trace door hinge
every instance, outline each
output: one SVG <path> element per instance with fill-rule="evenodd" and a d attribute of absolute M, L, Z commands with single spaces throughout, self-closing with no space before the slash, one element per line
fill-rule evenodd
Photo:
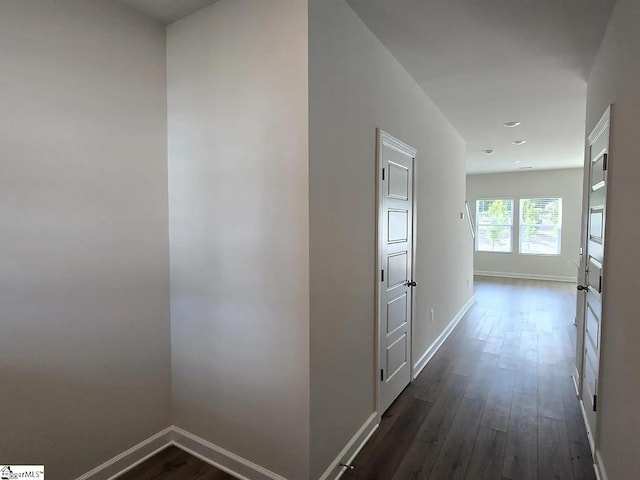
<path fill-rule="evenodd" d="M 384 381 L 384 371 L 382 368 L 380 371 L 380 380 L 381 382 Z"/>
<path fill-rule="evenodd" d="M 603 171 L 607 171 L 608 167 L 608 154 L 606 153 L 604 154 L 603 155 Z"/>
<path fill-rule="evenodd" d="M 382 171 L 382 179 L 384 182 L 385 178 L 385 168 L 383 168 Z"/>
<path fill-rule="evenodd" d="M 593 397 L 593 411 L 596 412 L 597 410 L 597 395 L 594 394 Z"/>
<path fill-rule="evenodd" d="M 381 282 L 384 282 L 384 271 L 382 268 L 381 273 Z"/>
<path fill-rule="evenodd" d="M 599 280 L 598 293 L 602 293 L 602 275 L 600 275 L 599 278 Z"/>

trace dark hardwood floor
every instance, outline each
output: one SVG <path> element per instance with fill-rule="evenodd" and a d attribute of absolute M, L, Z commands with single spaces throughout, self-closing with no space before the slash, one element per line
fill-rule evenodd
<path fill-rule="evenodd" d="M 590 451 L 581 412 L 570 375 L 573 369 L 575 337 L 573 322 L 575 311 L 575 289 L 571 284 L 517 280 L 476 278 L 476 303 L 416 380 L 401 395 L 384 415 L 380 427 L 354 461 L 355 469 L 345 473 L 342 480 L 438 480 L 453 479 L 486 480 L 595 480 Z M 118 480 L 230 480 L 234 478 L 174 447 L 170 447 L 122 476 Z"/>
<path fill-rule="evenodd" d="M 154 456 L 118 478 L 118 480 L 234 480 L 236 478 L 224 472 L 173 446 L 169 446 Z"/>
<path fill-rule="evenodd" d="M 354 461 L 355 469 L 344 474 L 343 480 L 434 480 L 457 479 L 480 480 L 596 480 L 582 416 L 571 377 L 575 345 L 575 287 L 570 284 L 519 280 L 476 278 L 476 303 L 420 375 L 401 395 L 385 414 L 378 430 Z"/>

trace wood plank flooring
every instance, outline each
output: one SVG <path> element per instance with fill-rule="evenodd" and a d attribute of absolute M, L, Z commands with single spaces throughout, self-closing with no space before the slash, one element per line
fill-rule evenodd
<path fill-rule="evenodd" d="M 590 451 L 582 416 L 570 375 L 573 369 L 575 337 L 573 322 L 575 311 L 575 290 L 571 284 L 517 280 L 476 278 L 476 303 L 416 380 L 405 390 L 384 415 L 380 427 L 354 461 L 355 468 L 344 475 L 342 480 L 554 480 L 595 480 Z M 122 476 L 118 480 L 230 480 L 234 478 L 172 446 Z"/>
<path fill-rule="evenodd" d="M 575 343 L 575 286 L 563 283 L 484 278 L 478 277 L 476 281 L 476 303 L 421 374 L 401 395 L 385 414 L 378 430 L 354 461 L 355 469 L 344 474 L 343 480 L 443 480 L 447 479 L 488 480 L 595 480 L 588 440 L 572 381 Z"/>

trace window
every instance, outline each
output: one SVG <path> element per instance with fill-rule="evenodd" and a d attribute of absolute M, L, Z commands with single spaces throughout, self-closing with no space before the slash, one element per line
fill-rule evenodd
<path fill-rule="evenodd" d="M 520 200 L 520 233 L 519 250 L 521 254 L 542 255 L 561 255 L 562 198 L 531 198 Z"/>
<path fill-rule="evenodd" d="M 477 200 L 476 205 L 476 221 L 477 225 L 476 246 L 476 251 L 487 252 L 501 252 L 512 253 L 513 211 L 513 200 L 507 199 L 492 199 L 490 200 Z"/>

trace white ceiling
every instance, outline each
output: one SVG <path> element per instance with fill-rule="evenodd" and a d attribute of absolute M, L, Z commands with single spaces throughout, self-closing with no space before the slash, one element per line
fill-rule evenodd
<path fill-rule="evenodd" d="M 166 25 L 197 11 L 218 1 L 219 0 L 119 0 L 120 2 L 128 5 L 148 16 Z"/>
<path fill-rule="evenodd" d="M 523 167 L 550 169 L 582 166 L 585 129 L 586 79 L 600 44 L 615 0 L 346 0 L 354 10 L 423 88 L 467 141 L 468 173 L 513 171 Z M 508 121 L 521 121 L 521 126 L 509 129 L 502 126 Z M 510 142 L 522 139 L 528 140 L 523 146 L 515 146 Z M 494 149 L 492 156 L 481 152 L 485 149 Z"/>

